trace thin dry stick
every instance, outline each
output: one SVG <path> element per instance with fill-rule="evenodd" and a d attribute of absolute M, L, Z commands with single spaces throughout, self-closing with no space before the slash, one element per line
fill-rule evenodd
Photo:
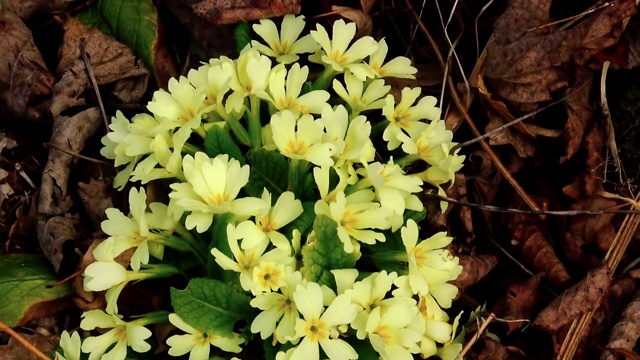
<path fill-rule="evenodd" d="M 458 355 L 456 359 L 457 360 L 462 360 L 464 356 L 480 337 L 483 332 L 495 316 L 493 313 L 490 313 L 488 318 L 483 320 L 483 322 L 474 336 L 468 341 L 466 345 Z"/>
<path fill-rule="evenodd" d="M 52 143 L 45 143 L 44 146 L 46 147 L 50 147 L 67 154 L 84 160 L 100 164 L 110 165 L 113 163 L 85 156 L 62 148 Z"/>
<path fill-rule="evenodd" d="M 513 187 L 527 205 L 533 210 L 539 211 L 540 209 L 530 197 L 526 193 L 509 172 L 486 141 L 482 140 L 479 142 L 483 148 L 488 154 L 500 172 Z M 452 79 L 449 75 L 447 80 L 451 95 L 456 105 L 474 134 L 477 137 L 482 135 L 474 123 L 463 104 L 463 103 L 458 94 Z M 423 33 L 432 47 L 442 68 L 444 68 L 445 64 L 437 45 L 424 25 L 421 20 L 413 10 L 410 0 L 405 0 L 407 7 L 410 9 Z"/>
<path fill-rule="evenodd" d="M 605 61 L 603 65 L 600 83 L 600 97 L 602 110 L 607 120 L 607 143 L 618 172 L 620 184 L 623 184 L 623 179 L 622 168 L 615 138 L 615 133 L 612 118 L 609 109 L 606 91 L 606 80 L 610 63 L 609 61 Z M 606 167 L 605 169 L 605 180 L 606 178 Z"/>
<path fill-rule="evenodd" d="M 542 210 L 538 211 L 532 210 L 527 210 L 512 208 L 505 208 L 462 201 L 431 193 L 425 193 L 424 197 L 432 198 L 454 204 L 482 210 L 501 213 L 510 213 L 532 215 L 542 215 L 565 216 L 593 215 L 616 214 L 640 214 L 640 210 L 611 210 L 607 209 L 603 210 Z"/>
<path fill-rule="evenodd" d="M 26 348 L 32 353 L 41 359 L 46 360 L 51 360 L 45 354 L 30 343 L 22 336 L 9 327 L 0 320 L 0 330 L 5 332 L 18 341 Z"/>
<path fill-rule="evenodd" d="M 109 132 L 109 125 L 108 120 L 101 97 L 97 82 L 93 73 L 90 61 L 85 50 L 85 44 L 86 40 L 84 37 L 79 40 L 79 46 L 82 58 L 90 80 L 95 91 L 101 113 L 106 127 L 106 131 Z"/>

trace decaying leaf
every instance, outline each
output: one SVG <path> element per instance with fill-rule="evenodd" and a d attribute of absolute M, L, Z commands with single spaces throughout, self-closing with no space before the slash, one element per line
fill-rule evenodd
<path fill-rule="evenodd" d="M 113 207 L 113 203 L 110 194 L 112 187 L 108 185 L 101 179 L 92 179 L 87 183 L 78 182 L 78 194 L 89 220 L 94 224 L 95 228 L 100 228 L 100 223 L 106 219 L 105 209 Z"/>
<path fill-rule="evenodd" d="M 482 360 L 504 360 L 509 359 L 509 355 L 507 350 L 504 345 L 492 338 L 485 335 L 481 335 L 472 348 L 467 355 L 471 356 L 473 359 Z"/>
<path fill-rule="evenodd" d="M 528 325 L 527 321 L 532 314 L 535 305 L 538 300 L 538 291 L 540 282 L 544 275 L 543 273 L 539 273 L 524 282 L 511 285 L 507 290 L 504 296 L 499 299 L 494 306 L 494 313 L 500 318 L 506 320 L 526 320 L 524 321 L 509 321 L 505 322 L 508 328 L 507 335 Z"/>
<path fill-rule="evenodd" d="M 40 360 L 41 358 L 34 354 L 22 344 L 14 338 L 10 338 L 7 345 L 0 345 L 0 358 L 4 360 Z M 41 334 L 37 332 L 30 334 L 21 334 L 28 342 L 44 353 L 52 351 L 57 349 L 59 340 Z"/>
<path fill-rule="evenodd" d="M 71 155 L 53 148 L 50 148 L 48 161 L 42 176 L 40 199 L 38 203 L 38 213 L 49 215 L 57 215 L 65 213 L 73 204 L 73 200 L 69 193 L 68 183 L 72 161 L 76 159 Z M 80 153 L 87 139 L 94 135 L 103 123 L 102 117 L 98 108 L 90 108 L 79 113 L 72 117 L 59 116 L 55 117 L 51 143 L 59 148 L 65 149 L 72 153 Z"/>
<path fill-rule="evenodd" d="M 460 260 L 460 264 L 464 269 L 458 278 L 451 283 L 460 289 L 459 294 L 467 288 L 478 282 L 492 270 L 498 262 L 498 257 L 491 254 L 487 254 L 483 255 L 471 255 L 473 256 L 458 255 Z"/>
<path fill-rule="evenodd" d="M 64 10 L 68 4 L 72 2 L 72 0 L 9 0 L 13 5 L 14 10 L 21 19 L 27 19 L 33 15 L 41 13 L 58 12 Z"/>
<path fill-rule="evenodd" d="M 572 93 L 565 103 L 568 117 L 565 128 L 566 155 L 561 158 L 561 162 L 573 157 L 579 149 L 585 134 L 592 120 L 593 112 L 589 95 L 591 88 L 592 76 L 590 72 L 583 70 L 577 72 L 577 78 L 581 81 L 573 88 L 569 88 L 568 93 Z"/>
<path fill-rule="evenodd" d="M 214 24 L 231 24 L 253 20 L 281 16 L 287 14 L 298 14 L 301 8 L 300 4 L 300 0 L 237 0 L 233 1 L 225 0 L 204 0 L 191 5 L 194 14 L 204 21 Z"/>
<path fill-rule="evenodd" d="M 564 266 L 557 256 L 553 247 L 546 239 L 536 224 L 531 221 L 521 221 L 515 226 L 512 237 L 512 242 L 517 253 L 525 263 L 531 265 L 535 271 L 541 272 L 545 273 L 550 283 L 555 287 L 560 289 L 564 288 L 571 279 Z"/>
<path fill-rule="evenodd" d="M 55 81 L 47 69 L 40 53 L 34 44 L 31 32 L 18 16 L 10 7 L 0 7 L 0 114 L 5 111 L 17 117 L 32 120 L 37 120 L 47 111 L 46 104 L 38 103 L 38 98 L 48 96 Z"/>
<path fill-rule="evenodd" d="M 611 281 L 611 270 L 604 264 L 599 267 L 590 271 L 583 280 L 568 289 L 538 314 L 534 322 L 534 325 L 553 334 L 557 332 L 563 326 L 571 323 L 575 318 L 584 313 L 595 310 L 599 305 L 601 299 L 608 289 Z"/>
<path fill-rule="evenodd" d="M 103 292 L 101 293 L 97 293 L 90 291 L 86 291 L 83 284 L 83 276 L 76 276 L 73 280 L 72 285 L 76 293 L 76 295 L 73 300 L 80 310 L 85 311 L 104 308 L 106 305 L 106 300 Z M 89 247 L 86 252 L 82 257 L 81 261 L 78 265 L 77 270 L 80 273 L 84 272 L 87 266 L 94 262 L 93 251 L 96 246 L 100 244 L 101 240 L 94 240 Z"/>
<path fill-rule="evenodd" d="M 62 262 L 64 259 L 63 247 L 65 242 L 70 241 L 75 241 L 78 236 L 76 229 L 79 223 L 77 218 L 60 216 L 54 216 L 50 218 L 42 218 L 38 221 L 37 228 L 37 232 L 40 245 L 44 254 L 53 266 L 56 273 L 60 270 Z"/>
<path fill-rule="evenodd" d="M 637 340 L 640 338 L 640 292 L 637 292 L 631 302 L 627 305 L 620 318 L 619 322 L 615 325 L 611 331 L 607 348 L 603 353 L 600 360 L 614 360 L 619 358 L 607 349 L 612 349 L 632 351 L 636 345 Z"/>
<path fill-rule="evenodd" d="M 149 75 L 140 60 L 134 56 L 129 48 L 94 28 L 90 29 L 73 18 L 68 18 L 64 24 L 65 33 L 60 53 L 60 60 L 57 71 L 63 77 L 53 86 L 53 96 L 50 111 L 54 116 L 71 107 L 85 104 L 83 93 L 91 86 L 82 57 L 80 50 L 81 41 L 85 41 L 85 50 L 90 60 L 92 69 L 98 85 L 115 83 L 113 95 L 120 101 L 124 103 L 134 103 L 140 100 L 146 91 Z"/>
<path fill-rule="evenodd" d="M 342 17 L 350 21 L 355 23 L 357 27 L 357 31 L 355 37 L 358 38 L 364 36 L 372 36 L 373 23 L 369 13 L 364 11 L 364 9 L 360 9 L 352 8 L 344 6 L 340 6 L 334 5 L 332 7 L 332 11 L 336 12 Z"/>

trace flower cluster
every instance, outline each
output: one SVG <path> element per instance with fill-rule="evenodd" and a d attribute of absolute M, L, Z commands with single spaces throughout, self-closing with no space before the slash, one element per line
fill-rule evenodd
<path fill-rule="evenodd" d="M 219 57 L 168 83 L 168 91 L 158 89 L 147 107 L 149 114 L 138 114 L 129 119 L 118 111 L 104 139 L 102 154 L 123 168 L 114 179 L 114 186 L 122 189 L 129 182 L 165 179 L 168 203 L 148 202 L 144 188 L 129 190 L 130 216 L 111 208 L 101 228 L 108 237 L 93 250 L 95 261 L 84 270 L 84 289 L 106 292 L 107 309 L 86 311 L 81 327 L 86 330 L 101 329 L 103 334 L 80 341 L 76 334 L 63 334 L 61 358 L 78 358 L 81 350 L 92 359 L 125 359 L 128 347 L 137 352 L 150 351 L 148 324 L 171 323 L 177 332 L 166 340 L 171 357 L 189 354 L 189 360 L 209 359 L 212 347 L 217 355 L 240 353 L 247 342 L 263 340 L 276 359 L 358 359 L 358 348 L 377 352 L 382 359 L 411 359 L 415 354 L 453 359 L 462 346 L 446 311 L 458 291 L 451 283 L 462 271 L 457 258 L 446 248 L 453 239 L 442 232 L 422 239 L 417 222 L 426 216 L 418 194 L 427 185 L 441 190 L 461 168 L 464 156 L 452 153 L 452 132 L 446 129 L 434 97 L 422 96 L 419 88 L 404 88 L 398 100 L 392 95 L 384 77 L 412 78 L 417 71 L 404 56 L 387 60 L 387 43 L 367 36 L 354 41 L 356 24 L 335 21 L 331 36 L 321 24 L 304 37 L 305 17 L 286 15 L 279 30 L 272 20 L 262 20 L 252 28 L 260 38 L 246 45 L 237 59 Z M 127 284 L 152 278 L 170 278 L 178 273 L 191 279 L 185 290 L 171 289 L 172 312 L 153 312 L 126 322 L 118 312 L 118 297 Z M 315 63 L 322 67 L 314 83 L 308 82 Z M 299 62 L 303 53 L 310 53 L 308 66 Z M 190 255 L 195 261 L 177 261 Z"/>

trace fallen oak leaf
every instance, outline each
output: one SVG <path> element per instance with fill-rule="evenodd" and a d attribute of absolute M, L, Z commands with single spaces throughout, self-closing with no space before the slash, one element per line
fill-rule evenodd
<path fill-rule="evenodd" d="M 529 319 L 532 314 L 535 305 L 538 299 L 538 291 L 540 282 L 545 273 L 539 273 L 523 282 L 512 284 L 507 290 L 505 294 L 494 304 L 493 311 L 496 316 L 504 320 L 524 320 Z M 508 329 L 506 334 L 508 335 L 524 327 L 529 322 L 523 321 L 504 321 Z"/>

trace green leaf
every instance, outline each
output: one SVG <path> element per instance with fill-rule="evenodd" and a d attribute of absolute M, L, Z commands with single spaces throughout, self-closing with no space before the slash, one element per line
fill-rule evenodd
<path fill-rule="evenodd" d="M 171 300 L 175 313 L 187 323 L 196 329 L 209 334 L 214 334 L 225 337 L 231 336 L 235 323 L 239 320 L 250 318 L 254 311 L 250 304 L 250 298 L 238 289 L 215 279 L 197 278 L 191 279 L 186 289 L 181 291 L 171 287 Z"/>
<path fill-rule="evenodd" d="M 247 154 L 248 160 L 251 165 L 251 171 L 248 183 L 244 188 L 250 196 L 261 197 L 264 187 L 272 194 L 272 198 L 278 198 L 283 192 L 287 190 L 288 184 L 288 180 L 289 164 L 286 158 L 281 154 L 275 151 L 259 150 L 251 151 Z"/>
<path fill-rule="evenodd" d="M 347 343 L 351 345 L 358 355 L 358 360 L 377 360 L 381 357 L 379 355 L 368 340 L 360 340 L 352 336 L 344 339 Z"/>
<path fill-rule="evenodd" d="M 97 28 L 104 33 L 114 37 L 132 50 L 134 54 L 142 59 L 148 69 L 153 70 L 155 61 L 154 50 L 158 42 L 158 14 L 152 0 L 98 0 L 97 2 L 76 16 L 78 20 L 88 26 Z"/>
<path fill-rule="evenodd" d="M 323 284 L 335 289 L 335 280 L 330 270 L 334 269 L 351 268 L 355 266 L 357 258 L 355 253 L 348 253 L 344 251 L 344 246 L 338 237 L 337 230 L 337 223 L 333 220 L 325 215 L 321 215 L 316 218 L 313 226 L 316 235 L 315 240 L 303 247 L 302 252 L 303 265 L 301 269 L 302 274 L 308 281 L 312 281 Z"/>
<path fill-rule="evenodd" d="M 66 296 L 71 293 L 71 286 L 67 282 L 47 289 L 47 285 L 54 285 L 58 280 L 49 262 L 42 256 L 15 254 L 0 257 L 0 294 L 2 294 L 2 305 L 0 309 L 0 320 L 8 326 L 13 327 L 19 324 L 23 324 L 36 317 L 35 313 L 46 313 L 46 303 Z"/>
<path fill-rule="evenodd" d="M 233 30 L 234 34 L 234 38 L 236 42 L 236 49 L 239 54 L 243 48 L 251 42 L 251 28 L 248 22 L 244 22 L 236 25 Z"/>
<path fill-rule="evenodd" d="M 213 158 L 220 154 L 228 154 L 232 158 L 238 160 L 243 165 L 247 163 L 240 149 L 231 136 L 224 128 L 217 126 L 212 126 L 207 132 L 204 144 L 206 153 L 209 157 Z"/>

